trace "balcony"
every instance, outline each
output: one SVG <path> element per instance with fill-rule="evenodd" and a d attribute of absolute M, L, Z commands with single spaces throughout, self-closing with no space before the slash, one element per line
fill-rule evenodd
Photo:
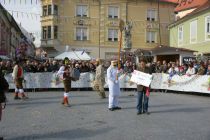
<path fill-rule="evenodd" d="M 41 22 L 50 21 L 58 20 L 58 15 L 49 15 L 45 16 L 41 16 Z"/>
<path fill-rule="evenodd" d="M 41 47 L 53 47 L 58 45 L 59 43 L 60 42 L 56 39 L 42 39 L 41 42 Z"/>

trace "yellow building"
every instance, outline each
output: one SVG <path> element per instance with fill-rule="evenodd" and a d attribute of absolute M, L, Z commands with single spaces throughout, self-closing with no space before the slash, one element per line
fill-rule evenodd
<path fill-rule="evenodd" d="M 41 47 L 48 52 L 49 56 L 54 56 L 60 52 L 66 51 L 67 48 L 79 50 L 84 50 L 94 57 L 100 57 L 104 59 L 108 59 L 116 55 L 118 51 L 119 31 L 119 22 L 121 18 L 125 23 L 129 23 L 133 26 L 130 31 L 131 35 L 132 50 L 143 48 L 149 49 L 161 44 L 164 45 L 169 45 L 169 34 L 167 26 L 175 20 L 174 10 L 175 4 L 167 2 L 160 1 L 159 6 L 160 11 L 158 17 L 158 5 L 157 0 L 42 0 L 42 15 L 41 19 L 42 33 Z M 158 31 L 160 26 L 160 32 Z M 158 36 L 161 35 L 161 38 Z"/>

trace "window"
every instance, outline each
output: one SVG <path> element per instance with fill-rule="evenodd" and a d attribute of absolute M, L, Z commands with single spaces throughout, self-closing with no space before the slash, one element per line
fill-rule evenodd
<path fill-rule="evenodd" d="M 118 30 L 116 29 L 109 29 L 108 32 L 108 41 L 118 41 Z"/>
<path fill-rule="evenodd" d="M 54 15 L 58 15 L 58 6 L 56 5 L 54 5 Z"/>
<path fill-rule="evenodd" d="M 151 9 L 147 10 L 147 21 L 157 21 L 157 11 L 154 9 Z"/>
<path fill-rule="evenodd" d="M 190 43 L 196 43 L 197 41 L 197 20 L 193 21 L 190 23 Z"/>
<path fill-rule="evenodd" d="M 115 6 L 109 6 L 108 11 L 108 18 L 119 18 L 119 8 Z"/>
<path fill-rule="evenodd" d="M 47 27 L 43 26 L 45 27 L 42 27 L 42 39 L 47 39 Z"/>
<path fill-rule="evenodd" d="M 87 28 L 76 28 L 76 40 L 87 40 Z"/>
<path fill-rule="evenodd" d="M 183 44 L 183 26 L 179 26 L 178 29 L 178 44 L 181 45 Z"/>
<path fill-rule="evenodd" d="M 47 29 L 48 39 L 51 39 L 51 26 L 48 26 Z"/>
<path fill-rule="evenodd" d="M 47 16 L 47 6 L 43 6 L 43 16 Z"/>
<path fill-rule="evenodd" d="M 54 26 L 54 39 L 57 39 L 58 37 L 58 26 Z"/>
<path fill-rule="evenodd" d="M 86 5 L 77 5 L 76 10 L 76 16 L 81 17 L 87 17 L 88 10 L 88 6 Z"/>
<path fill-rule="evenodd" d="M 50 5 L 48 5 L 48 15 L 52 15 L 52 6 Z"/>
<path fill-rule="evenodd" d="M 206 29 L 205 34 L 206 34 L 205 37 L 206 35 L 206 40 L 210 40 L 210 16 L 207 16 L 205 20 L 205 27 L 206 25 L 205 31 Z"/>
<path fill-rule="evenodd" d="M 150 32 L 147 32 L 147 38 L 146 36 L 147 43 L 156 43 L 156 32 L 152 31 L 148 31 Z"/>

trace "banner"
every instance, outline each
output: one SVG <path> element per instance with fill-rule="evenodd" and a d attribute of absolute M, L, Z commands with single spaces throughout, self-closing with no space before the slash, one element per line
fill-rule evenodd
<path fill-rule="evenodd" d="M 24 78 L 26 81 L 23 85 L 25 89 L 31 89 L 48 88 L 64 88 L 63 83 L 63 81 L 56 76 L 56 73 L 46 72 L 44 73 L 24 73 Z M 94 80 L 95 74 L 93 73 L 81 73 L 80 79 L 77 81 L 72 81 L 72 88 L 91 88 L 91 82 L 95 81 Z M 119 77 L 120 83 L 121 88 L 136 88 L 136 85 L 130 82 L 130 79 L 131 75 L 129 74 L 124 74 Z M 11 89 L 15 89 L 15 85 L 12 76 L 12 74 L 9 74 L 5 76 L 9 84 L 9 88 Z M 106 81 L 105 85 L 105 88 L 109 87 L 108 86 Z M 104 79 L 106 80 L 106 78 Z"/>
<path fill-rule="evenodd" d="M 135 70 L 134 71 L 132 74 L 132 76 L 130 80 L 130 81 L 136 83 L 138 85 L 142 85 L 148 87 L 149 87 L 152 80 L 152 75 L 145 73 Z"/>
<path fill-rule="evenodd" d="M 188 75 L 180 76 L 176 75 L 170 78 L 168 74 L 156 73 L 152 75 L 151 87 L 153 89 L 161 89 L 178 91 L 191 92 L 209 93 L 210 95 L 210 76 L 206 75 L 198 75 L 186 76 Z M 25 73 L 24 75 L 26 82 L 24 85 L 24 89 L 28 89 L 51 88 L 63 88 L 63 81 L 58 78 L 57 78 L 55 73 L 47 72 L 45 73 Z M 81 73 L 80 80 L 76 81 L 77 82 L 72 81 L 72 88 L 91 88 L 91 84 L 94 80 L 95 74 L 93 73 Z M 131 81 L 131 74 L 124 74 L 119 77 L 120 85 L 121 88 L 130 88 L 134 89 L 137 88 L 136 84 L 132 82 Z M 11 89 L 15 89 L 15 87 L 11 73 L 5 76 L 9 84 L 9 88 Z M 104 86 L 106 88 L 108 87 L 107 82 L 106 82 Z M 145 78 L 146 79 L 149 81 L 149 79 Z"/>
<path fill-rule="evenodd" d="M 184 75 L 182 76 L 176 75 L 170 78 L 168 74 L 156 73 L 157 74 L 153 74 L 153 79 L 151 84 L 151 88 L 154 89 L 163 89 L 177 91 L 192 92 L 209 93 L 210 93 L 210 76 L 208 75 L 194 75 L 190 76 Z"/>

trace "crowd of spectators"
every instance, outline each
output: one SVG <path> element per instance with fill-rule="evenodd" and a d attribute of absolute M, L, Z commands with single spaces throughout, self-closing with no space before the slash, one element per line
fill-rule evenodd
<path fill-rule="evenodd" d="M 167 63 L 168 62 L 164 61 L 162 63 L 159 61 L 156 63 L 151 64 L 150 69 L 151 67 L 151 73 L 166 73 L 170 75 L 188 75 L 188 76 L 197 74 L 198 75 L 210 75 L 210 60 L 209 60 L 205 62 L 201 61 L 201 62 L 196 61 L 187 63 L 189 64 L 184 64 L 180 65 L 179 62 L 180 61 L 175 62 L 171 62 Z"/>
<path fill-rule="evenodd" d="M 150 69 L 150 73 L 167 73 L 171 75 L 177 75 L 175 74 L 182 75 L 192 75 L 196 74 L 201 75 L 210 75 L 210 59 L 209 61 L 203 62 L 199 62 L 197 61 L 186 64 L 179 65 L 179 61 L 175 62 L 169 62 L 163 61 L 161 62 L 159 61 L 151 63 L 147 63 L 147 67 L 151 68 Z M 54 72 L 58 71 L 60 67 L 63 63 L 63 61 L 50 59 L 48 60 L 41 61 L 35 60 L 27 60 L 22 62 L 22 67 L 23 65 L 24 72 L 34 72 L 32 73 L 41 72 Z M 97 66 L 95 65 L 95 61 L 71 61 L 71 65 L 75 67 L 75 66 L 79 67 L 81 73 L 88 72 L 95 72 Z M 2 60 L 4 61 L 0 61 L 0 67 L 1 69 L 4 74 L 12 73 L 14 65 L 15 65 L 15 61 L 7 60 Z M 124 73 L 131 73 L 135 70 L 137 66 L 136 63 L 128 60 L 126 61 L 121 63 L 121 69 L 122 69 Z M 111 61 L 105 61 L 104 64 L 105 69 L 109 68 L 110 62 Z"/>

